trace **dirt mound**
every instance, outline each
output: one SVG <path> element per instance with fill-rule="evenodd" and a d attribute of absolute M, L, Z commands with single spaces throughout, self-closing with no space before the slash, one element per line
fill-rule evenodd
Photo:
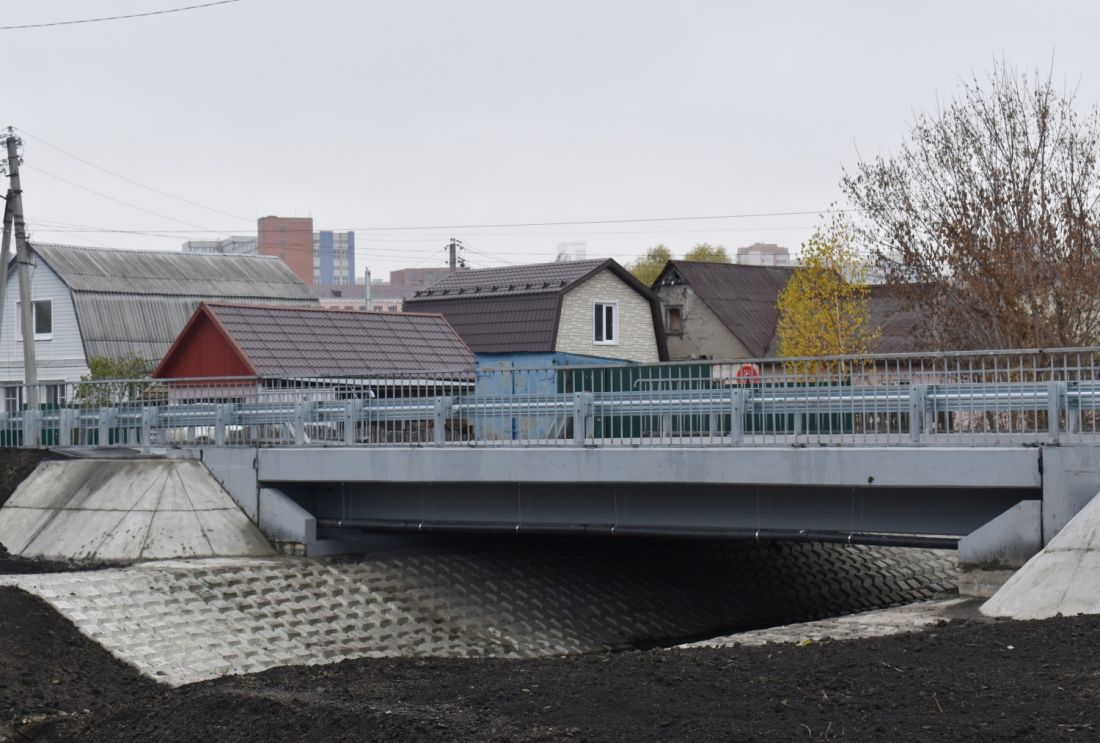
<path fill-rule="evenodd" d="M 0 587 L 0 739 L 3 739 L 4 725 L 37 716 L 79 712 L 101 706 L 105 700 L 125 700 L 157 691 L 160 687 L 113 657 L 97 644 L 80 634 L 76 628 L 40 599 L 15 588 Z"/>
<path fill-rule="evenodd" d="M 1078 617 L 1029 622 L 952 622 L 921 633 L 868 640 L 816 644 L 647 652 L 524 660 L 474 659 L 363 659 L 327 666 L 281 668 L 249 676 L 228 677 L 168 691 L 157 697 L 128 701 L 98 713 L 60 720 L 45 739 L 92 741 L 139 740 L 209 741 L 214 740 L 260 741 L 310 739 L 399 741 L 512 739 L 519 741 L 581 739 L 628 741 L 657 739 L 709 741 L 744 740 L 1079 740 L 1095 737 L 1099 729 L 1093 649 L 1100 640 L 1100 617 Z"/>
<path fill-rule="evenodd" d="M 48 452 L 27 449 L 9 448 L 0 448 L 0 506 L 3 506 L 19 484 L 43 461 L 56 458 Z"/>

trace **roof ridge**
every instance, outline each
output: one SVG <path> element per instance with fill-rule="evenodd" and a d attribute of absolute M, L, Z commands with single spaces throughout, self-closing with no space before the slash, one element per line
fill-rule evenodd
<path fill-rule="evenodd" d="M 71 245 L 62 243 L 40 242 L 30 240 L 29 247 L 33 250 L 40 248 L 59 248 L 92 252 L 182 256 L 220 259 L 225 258 L 239 258 L 273 260 L 281 260 L 276 256 L 256 254 L 191 253 L 180 250 L 161 250 L 142 248 L 133 249 L 108 246 L 89 246 Z"/>
<path fill-rule="evenodd" d="M 278 304 L 268 304 L 260 302 L 235 302 L 214 300 L 200 302 L 210 307 L 226 307 L 288 311 L 304 311 L 366 315 L 377 315 L 387 317 L 443 317 L 442 313 L 432 312 L 394 312 L 379 310 L 365 310 L 336 307 L 326 307 L 311 303 L 299 305 L 282 302 Z"/>

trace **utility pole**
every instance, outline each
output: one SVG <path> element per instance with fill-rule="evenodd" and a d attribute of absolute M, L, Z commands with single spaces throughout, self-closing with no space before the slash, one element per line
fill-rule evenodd
<path fill-rule="evenodd" d="M 13 127 L 9 127 L 6 140 L 7 158 L 7 170 L 10 181 L 9 200 L 12 205 L 20 299 L 20 317 L 23 340 L 24 370 L 24 378 L 27 409 L 34 411 L 38 410 L 38 389 L 34 339 L 33 310 L 28 268 L 30 261 L 26 237 L 25 215 L 23 209 L 21 184 L 19 172 L 19 157 L 17 149 L 22 142 L 14 134 Z"/>
<path fill-rule="evenodd" d="M 5 196 L 2 241 L 0 245 L 0 339 L 2 339 L 3 321 L 3 313 L 8 277 L 8 265 L 10 261 L 10 247 L 14 214 L 13 209 L 14 200 L 10 189 Z"/>
<path fill-rule="evenodd" d="M 451 238 L 448 245 L 449 253 L 449 269 L 453 272 L 460 268 L 465 268 L 465 259 L 458 256 L 458 251 L 464 249 L 461 241 Z"/>

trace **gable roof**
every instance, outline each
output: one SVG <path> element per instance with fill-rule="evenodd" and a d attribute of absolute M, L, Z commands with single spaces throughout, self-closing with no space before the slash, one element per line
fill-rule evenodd
<path fill-rule="evenodd" d="M 86 358 L 133 355 L 154 362 L 162 357 L 202 300 L 227 300 L 317 305 L 308 287 L 281 260 L 271 257 L 240 255 L 198 254 L 94 248 L 34 243 L 31 249 L 71 291 Z"/>
<path fill-rule="evenodd" d="M 264 256 L 207 254 L 91 248 L 35 243 L 32 248 L 73 292 L 105 292 L 109 293 L 170 296 L 197 296 L 314 301 L 309 288 L 278 258 Z"/>
<path fill-rule="evenodd" d="M 442 313 L 475 353 L 545 352 L 554 351 L 563 295 L 601 271 L 609 271 L 646 299 L 650 305 L 659 358 L 667 361 L 667 346 L 659 300 L 653 292 L 613 259 L 591 259 L 460 271 L 452 274 L 405 300 L 405 308 Z"/>
<path fill-rule="evenodd" d="M 306 377 L 353 377 L 384 372 L 418 371 L 431 372 L 473 370 L 475 362 L 473 354 L 443 317 L 435 314 L 392 313 L 285 306 L 218 303 L 202 303 L 152 375 L 160 376 L 185 349 L 187 336 L 203 320 L 211 321 L 221 332 L 224 339 L 257 376 L 267 378 Z"/>
<path fill-rule="evenodd" d="M 919 310 L 912 303 L 907 296 L 908 287 L 893 285 L 871 285 L 868 297 L 871 325 L 879 330 L 879 334 L 873 345 L 872 353 L 914 353 L 929 350 L 927 344 L 923 343 L 923 334 Z"/>
<path fill-rule="evenodd" d="M 793 268 L 675 260 L 668 262 L 653 284 L 654 289 L 663 285 L 688 284 L 695 293 L 754 357 L 763 357 L 769 353 L 778 320 L 777 298 L 793 272 Z"/>

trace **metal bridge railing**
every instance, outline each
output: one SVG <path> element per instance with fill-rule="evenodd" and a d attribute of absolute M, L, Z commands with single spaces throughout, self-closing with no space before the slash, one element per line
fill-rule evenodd
<path fill-rule="evenodd" d="M 1 382 L 4 403 L 0 417 L 0 446 L 119 446 L 143 448 L 181 446 L 681 446 L 822 445 L 983 445 L 1052 443 L 1100 439 L 1100 348 L 726 361 L 698 361 L 645 365 L 624 363 L 522 368 L 482 363 L 477 369 L 397 371 L 352 378 L 303 378 L 139 379 L 40 385 L 38 409 L 27 409 L 23 387 Z"/>

